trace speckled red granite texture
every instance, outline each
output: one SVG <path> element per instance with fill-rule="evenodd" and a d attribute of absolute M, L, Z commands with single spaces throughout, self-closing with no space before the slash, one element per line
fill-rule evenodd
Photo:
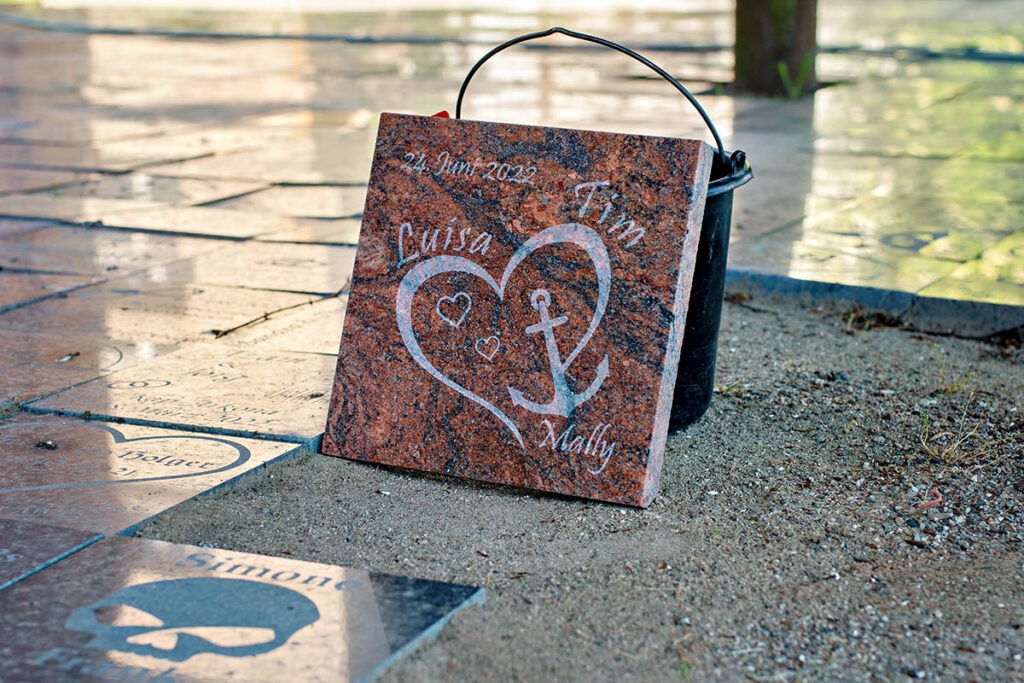
<path fill-rule="evenodd" d="M 699 141 L 385 114 L 381 119 L 323 448 L 325 454 L 638 506 L 649 506 L 657 492 L 692 273 L 711 164 L 711 148 Z"/>

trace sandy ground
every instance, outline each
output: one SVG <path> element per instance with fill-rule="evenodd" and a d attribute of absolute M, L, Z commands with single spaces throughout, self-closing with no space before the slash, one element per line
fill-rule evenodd
<path fill-rule="evenodd" d="M 818 310 L 790 302 L 737 298 L 725 306 L 715 401 L 701 422 L 670 438 L 660 497 L 645 511 L 390 470 L 309 453 L 271 467 L 231 490 L 195 498 L 141 528 L 139 536 L 324 562 L 488 587 L 487 602 L 459 612 L 439 635 L 382 675 L 383 681 L 453 681 L 904 680 L 1024 681 L 1024 354 L 1017 348 L 891 328 L 854 313 Z"/>

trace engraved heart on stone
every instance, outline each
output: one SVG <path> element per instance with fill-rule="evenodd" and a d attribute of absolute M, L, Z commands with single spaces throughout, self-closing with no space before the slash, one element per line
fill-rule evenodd
<path fill-rule="evenodd" d="M 452 296 L 443 296 L 439 298 L 435 308 L 437 315 L 449 325 L 454 328 L 459 328 L 465 320 L 472 306 L 472 300 L 469 294 L 461 291 Z"/>
<path fill-rule="evenodd" d="M 562 414 L 576 404 L 567 399 L 559 400 L 559 378 L 589 343 L 601 322 L 608 304 L 611 284 L 611 267 L 608 252 L 600 236 L 592 229 L 577 222 L 548 227 L 519 246 L 504 269 L 500 282 L 496 281 L 485 268 L 465 257 L 446 255 L 437 256 L 420 263 L 409 271 L 399 284 L 396 297 L 396 320 L 403 342 L 414 360 L 432 377 L 454 391 L 486 409 L 511 431 L 521 447 L 525 447 L 520 430 L 507 413 L 490 401 L 450 378 L 427 359 L 414 330 L 412 312 L 414 296 L 424 283 L 435 276 L 462 273 L 480 278 L 494 291 L 500 301 L 504 300 L 506 287 L 512 274 L 523 261 L 540 249 L 561 244 L 574 244 L 582 248 L 589 256 L 597 276 L 597 295 L 591 318 L 584 333 L 570 353 L 563 359 L 550 358 L 556 395 L 549 406 L 539 406 L 524 399 L 522 393 L 511 387 L 507 388 L 513 404 L 533 412 Z M 592 396 L 608 373 L 606 356 L 598 370 L 598 378 L 583 401 Z M 435 309 L 449 324 L 455 318 L 447 319 L 448 310 L 442 315 L 441 300 L 450 299 L 453 305 L 460 292 L 452 297 L 441 297 Z M 563 376 L 561 389 L 566 389 Z"/>
<path fill-rule="evenodd" d="M 30 486 L 18 486 L 0 489 L 0 495 L 21 492 L 125 484 L 135 484 L 148 482 L 167 481 L 215 475 L 241 467 L 252 458 L 251 451 L 243 445 L 226 438 L 204 435 L 157 435 L 129 438 L 117 429 L 109 425 L 89 421 L 85 426 L 102 430 L 110 434 L 115 444 L 128 444 L 150 442 L 187 440 L 223 444 L 235 451 L 233 459 L 218 467 L 180 474 L 135 478 L 47 483 Z M 140 458 L 152 457 L 160 461 L 160 456 L 156 454 L 141 454 Z M 37 424 L 42 428 L 53 425 L 41 422 L 27 425 Z M 92 467 L 92 463 L 82 462 L 83 467 Z M 117 472 L 112 469 L 111 474 L 116 476 Z M 202 452 L 198 446 L 195 452 Z M 171 456 L 163 456 L 164 460 Z"/>
<path fill-rule="evenodd" d="M 500 338 L 496 335 L 477 339 L 474 346 L 476 352 L 488 361 L 491 362 L 496 354 L 500 347 Z"/>

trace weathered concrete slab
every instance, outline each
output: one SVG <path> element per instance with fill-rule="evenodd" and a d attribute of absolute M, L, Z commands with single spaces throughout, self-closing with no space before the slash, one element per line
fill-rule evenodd
<path fill-rule="evenodd" d="M 294 447 L 288 444 L 79 420 L 24 413 L 0 423 L 0 447 L 4 456 L 4 466 L 0 474 L 0 518 L 42 523 L 110 535 L 135 526 L 150 517 L 196 495 L 212 489 L 291 451 Z"/>
<path fill-rule="evenodd" d="M 308 295 L 196 284 L 178 281 L 156 281 L 161 272 L 149 271 L 150 279 L 122 278 L 75 291 L 64 297 L 53 298 L 0 314 L 0 319 L 10 331 L 37 332 L 65 335 L 72 339 L 103 341 L 119 345 L 132 344 L 149 349 L 144 355 L 154 356 L 160 347 L 173 346 L 185 341 L 211 340 L 215 333 L 261 319 L 279 309 L 302 305 L 315 298 Z"/>
<path fill-rule="evenodd" d="M 0 518 L 0 591 L 6 588 L 100 539 L 100 534 L 42 524 Z"/>
<path fill-rule="evenodd" d="M 0 627 L 0 678 L 27 682 L 66 680 L 280 681 L 285 680 L 354 682 L 369 680 L 414 647 L 424 636 L 438 632 L 454 611 L 483 599 L 484 591 L 475 587 L 405 578 L 295 560 L 139 539 L 111 538 L 97 544 L 0 594 L 0 608 L 7 617 Z"/>
<path fill-rule="evenodd" d="M 81 385 L 32 404 L 32 410 L 54 411 L 69 415 L 131 421 L 153 425 L 304 443 L 315 441 L 322 432 L 327 413 L 328 395 L 336 360 L 331 356 L 232 347 L 211 343 L 190 345 L 177 351 Z"/>

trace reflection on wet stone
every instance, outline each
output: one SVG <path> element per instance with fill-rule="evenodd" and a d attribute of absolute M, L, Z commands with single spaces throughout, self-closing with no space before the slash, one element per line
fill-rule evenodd
<path fill-rule="evenodd" d="M 440 627 L 455 611 L 483 599 L 482 588 L 374 574 L 359 570 L 251 554 L 138 539 L 114 538 L 103 541 L 0 593 L 0 609 L 7 617 L 0 626 L 0 679 L 31 682 L 71 679 L 208 681 L 219 680 L 279 681 L 284 680 L 353 682 L 373 678 L 428 633 Z M 25 599 L 45 593 L 47 600 Z"/>
<path fill-rule="evenodd" d="M 32 522 L 4 519 L 0 512 L 0 591 L 98 540 L 103 536 L 97 534 Z"/>
<path fill-rule="evenodd" d="M 150 517 L 200 493 L 211 490 L 292 451 L 293 445 L 134 426 L 89 422 L 44 415 L 22 415 L 0 422 L 0 450 L 4 457 L 4 466 L 0 472 L 0 518 L 43 523 L 110 535 L 134 527 Z"/>

